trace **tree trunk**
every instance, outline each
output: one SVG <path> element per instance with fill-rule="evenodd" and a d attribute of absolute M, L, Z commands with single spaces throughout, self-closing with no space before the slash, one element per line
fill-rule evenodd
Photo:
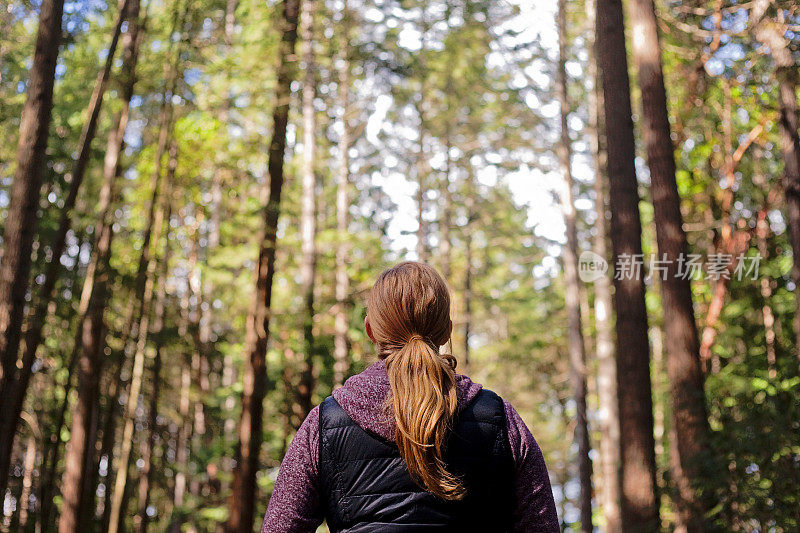
<path fill-rule="evenodd" d="M 144 32 L 145 21 L 140 19 L 140 0 L 130 0 L 127 7 L 128 30 L 124 38 L 123 55 L 123 64 L 120 71 L 123 106 L 115 121 L 108 139 L 104 161 L 103 180 L 99 197 L 98 218 L 94 233 L 96 240 L 93 247 L 92 258 L 84 281 L 78 315 L 83 318 L 88 310 L 91 299 L 95 296 L 104 306 L 107 302 L 107 295 L 99 294 L 93 295 L 99 289 L 95 286 L 98 269 L 107 270 L 111 243 L 113 238 L 111 213 L 115 199 L 115 183 L 121 172 L 119 162 L 129 115 L 129 105 L 134 93 L 135 75 L 138 53 Z M 51 505 L 49 496 L 52 492 L 52 483 L 61 443 L 59 437 L 64 418 L 64 411 L 69 394 L 71 380 L 69 377 L 65 385 L 65 398 L 55 433 L 56 439 L 50 452 L 50 467 L 45 478 L 46 484 L 42 491 L 43 501 L 43 526 L 48 528 L 47 517 Z M 41 340 L 41 323 L 37 332 L 31 331 L 26 335 L 26 349 L 24 359 L 32 362 L 38 345 Z M 70 365 L 69 376 L 80 351 L 82 336 L 80 327 L 76 335 L 74 351 Z M 109 424 L 107 414 L 103 438 L 104 448 L 107 441 L 113 442 L 113 422 Z M 111 395 L 109 409 L 113 415 L 117 395 Z M 94 330 L 97 334 L 102 334 L 102 327 Z M 102 343 L 102 339 L 93 339 L 93 343 Z M 46 292 L 52 300 L 52 289 Z M 94 493 L 87 495 L 93 502 Z M 111 427 L 111 436 L 106 435 Z M 111 456 L 108 460 L 110 470 Z M 112 387 L 116 387 L 117 383 L 112 383 Z M 42 290 L 42 297 L 46 293 Z M 45 505 L 48 512 L 44 512 Z"/>
<path fill-rule="evenodd" d="M 19 417 L 27 390 L 37 349 L 42 339 L 42 331 L 50 304 L 55 295 L 55 285 L 62 268 L 60 259 L 65 247 L 67 235 L 71 226 L 71 216 L 89 159 L 91 144 L 95 136 L 103 99 L 121 31 L 122 24 L 125 19 L 129 0 L 122 0 L 104 67 L 98 75 L 88 108 L 88 119 L 84 124 L 79 145 L 79 151 L 73 170 L 68 194 L 61 212 L 58 228 L 51 246 L 52 259 L 46 266 L 44 279 L 39 289 L 37 304 L 31 308 L 27 318 L 28 328 L 25 336 L 24 353 L 21 365 L 15 376 L 8 375 L 9 403 L 13 408 L 4 410 L 0 418 L 0 427 L 7 429 L 0 432 L 3 436 L 0 440 L 0 456 L 13 446 L 13 440 Z M 17 345 L 13 346 L 16 353 Z"/>
<path fill-rule="evenodd" d="M 611 311 L 612 307 L 611 280 L 605 273 L 594 281 L 595 303 L 594 309 L 596 336 L 598 420 L 601 436 L 599 448 L 602 468 L 602 484 L 601 505 L 605 519 L 607 533 L 620 533 L 620 459 L 619 420 Z M 589 96 L 591 126 L 594 131 L 592 152 L 594 156 L 595 176 L 594 186 L 596 218 L 593 252 L 604 260 L 608 261 L 606 192 L 607 182 L 602 107 L 602 89 L 600 77 L 593 59 L 597 56 L 595 44 L 592 38 L 588 72 L 594 86 Z M 585 8 L 592 28 L 595 22 L 595 2 L 591 1 Z"/>
<path fill-rule="evenodd" d="M 439 220 L 441 239 L 439 252 L 441 255 L 441 273 L 444 279 L 449 283 L 451 282 L 452 260 L 451 226 L 453 215 L 453 206 L 451 188 L 451 159 L 449 154 L 451 146 L 451 142 L 448 123 L 448 129 L 447 136 L 445 140 L 445 169 L 441 186 L 442 204 L 442 210 Z"/>
<path fill-rule="evenodd" d="M 135 529 L 140 533 L 146 533 L 149 523 L 147 511 L 149 504 L 149 495 L 153 477 L 152 457 L 156 439 L 157 429 L 158 402 L 160 383 L 161 359 L 161 346 L 157 344 L 152 367 L 152 390 L 148 418 L 147 437 L 142 439 L 142 446 L 141 455 L 143 463 L 139 476 L 138 495 L 139 506 L 134 522 Z"/>
<path fill-rule="evenodd" d="M 471 166 L 467 169 L 467 188 L 465 202 L 467 217 L 466 225 L 463 232 L 463 238 L 465 242 L 465 267 L 463 295 L 464 301 L 463 318 L 464 322 L 463 341 L 463 357 L 465 373 L 469 372 L 470 364 L 470 339 L 472 323 L 472 287 L 473 267 L 472 224 L 476 217 L 474 199 L 478 192 L 474 188 L 474 174 Z M 466 157 L 467 165 L 471 165 Z"/>
<path fill-rule="evenodd" d="M 416 254 L 419 261 L 423 262 L 427 262 L 430 252 L 428 241 L 428 226 L 424 216 L 425 209 L 426 205 L 425 196 L 427 192 L 426 181 L 425 156 L 425 136 L 424 132 L 425 124 L 424 111 L 422 110 L 423 104 L 421 103 L 417 106 L 420 119 L 419 144 L 419 151 L 415 167 L 417 182 L 416 203 L 417 201 L 417 216 L 418 228 L 416 234 L 417 241 L 416 246 Z"/>
<path fill-rule="evenodd" d="M 587 409 L 586 355 L 582 327 L 580 300 L 580 281 L 578 277 L 578 252 L 576 212 L 573 203 L 573 191 L 574 185 L 571 166 L 571 141 L 568 126 L 569 105 L 567 91 L 567 79 L 565 66 L 567 57 L 566 0 L 558 0 L 558 16 L 559 52 L 556 76 L 557 94 L 560 106 L 560 140 L 556 150 L 563 177 L 561 192 L 559 196 L 566 229 L 566 245 L 562 248 L 565 279 L 565 301 L 568 323 L 568 346 L 570 365 L 570 382 L 573 396 L 576 406 L 576 415 L 574 436 L 578 450 L 577 455 L 580 489 L 579 503 L 581 526 L 581 531 L 590 533 L 593 529 L 592 520 L 592 466 L 589 454 L 590 448 Z"/>
<path fill-rule="evenodd" d="M 263 401 L 266 385 L 266 357 L 277 239 L 277 227 L 284 174 L 284 156 L 286 144 L 286 133 L 291 95 L 291 84 L 295 77 L 294 53 L 300 4 L 299 0 L 284 0 L 281 21 L 282 38 L 278 62 L 272 136 L 269 148 L 268 167 L 269 179 L 268 197 L 264 206 L 264 227 L 260 239 L 260 246 L 256 277 L 256 288 L 252 308 L 247 321 L 247 353 L 242 396 L 242 412 L 239 427 L 239 444 L 236 454 L 237 464 L 235 469 L 229 506 L 230 513 L 226 528 L 229 533 L 248 533 L 252 532 L 256 497 L 256 474 L 259 467 L 259 452 L 261 445 L 263 421 Z"/>
<path fill-rule="evenodd" d="M 149 496 L 153 479 L 153 454 L 157 433 L 158 404 L 161 385 L 161 376 L 164 321 L 166 302 L 166 279 L 168 274 L 170 254 L 169 223 L 171 216 L 170 196 L 166 196 L 167 212 L 165 219 L 167 226 L 165 233 L 165 250 L 160 262 L 161 271 L 158 277 L 154 315 L 154 321 L 152 334 L 155 342 L 155 352 L 152 365 L 152 388 L 148 416 L 147 436 L 142 439 L 142 448 L 141 455 L 143 463 L 139 476 L 138 497 L 138 511 L 134 521 L 134 526 L 138 533 L 146 533 L 149 523 L 147 511 L 149 504 Z"/>
<path fill-rule="evenodd" d="M 687 242 L 684 230 L 675 172 L 674 148 L 671 139 L 666 94 L 663 77 L 656 15 L 653 0 L 633 0 L 630 5 L 634 30 L 637 38 L 633 40 L 633 52 L 637 68 L 642 101 L 643 135 L 651 181 L 651 188 L 659 261 L 666 261 L 666 269 L 660 279 L 665 337 L 666 363 L 670 384 L 672 427 L 676 435 L 678 457 L 672 462 L 680 467 L 670 472 L 676 491 L 679 525 L 691 532 L 704 531 L 704 505 L 696 491 L 701 477 L 700 471 L 702 457 L 707 447 L 708 425 L 697 331 L 694 316 L 690 279 L 679 272 L 680 262 L 687 255 Z"/>
<path fill-rule="evenodd" d="M 314 103 L 316 92 L 316 74 L 314 44 L 314 20 L 317 0 L 303 0 L 300 18 L 300 38 L 303 44 L 304 78 L 302 94 L 303 143 L 301 216 L 300 225 L 301 243 L 300 276 L 301 294 L 304 304 L 303 319 L 304 353 L 299 354 L 300 366 L 300 379 L 296 393 L 298 404 L 298 418 L 303 421 L 312 408 L 312 395 L 314 386 L 313 367 L 314 335 L 313 330 L 314 308 L 314 285 L 316 265 L 316 177 L 315 173 L 316 137 L 316 121 Z"/>
<path fill-rule="evenodd" d="M 47 156 L 46 151 L 51 118 L 54 78 L 61 34 L 63 0 L 43 0 L 40 10 L 39 24 L 31 71 L 28 83 L 28 94 L 22 113 L 17 151 L 17 167 L 9 191 L 9 204 L 3 237 L 3 255 L 0 261 L 0 381 L 10 381 L 16 362 L 18 345 L 31 264 L 31 249 L 38 222 L 39 194 Z M 0 483 L 1 494 L 5 492 L 5 476 Z"/>
<path fill-rule="evenodd" d="M 339 162 L 337 175 L 336 218 L 338 239 L 336 250 L 336 276 L 335 293 L 336 301 L 334 351 L 334 387 L 341 386 L 344 382 L 349 366 L 348 333 L 348 299 L 350 288 L 350 282 L 347 271 L 347 263 L 349 255 L 348 229 L 349 219 L 349 154 L 351 133 L 349 124 L 350 104 L 350 14 L 348 10 L 347 0 L 344 0 L 342 11 L 342 35 L 340 53 L 340 67 L 338 73 L 338 96 L 341 113 L 342 131 L 338 147 Z"/>
<path fill-rule="evenodd" d="M 96 432 L 97 413 L 99 409 L 99 383 L 105 334 L 104 315 L 108 269 L 104 267 L 108 262 L 103 258 L 97 261 L 99 267 L 95 277 L 94 290 L 86 312 L 83 316 L 79 327 L 81 332 L 81 347 L 78 363 L 78 403 L 72 411 L 72 425 L 68 450 L 65 459 L 66 466 L 62 486 L 63 505 L 59 522 L 59 533 L 67 533 L 86 529 L 87 524 L 81 519 L 86 516 L 81 512 L 85 507 L 87 471 L 87 465 L 93 464 L 93 454 Z M 111 239 L 110 227 L 99 239 L 97 245 L 98 249 L 106 248 Z"/>
<path fill-rule="evenodd" d="M 453 72 L 449 68 L 446 73 L 445 86 L 445 128 L 443 141 L 444 145 L 444 169 L 441 184 L 441 210 L 439 218 L 439 229 L 441 241 L 439 247 L 439 252 L 441 259 L 441 273 L 446 282 L 450 282 L 452 266 L 452 254 L 451 229 L 453 214 L 453 206 L 451 186 L 452 157 L 451 159 L 453 115 L 456 111 L 452 102 L 453 82 Z M 444 17 L 448 25 L 452 14 L 452 4 L 447 2 Z"/>
<path fill-rule="evenodd" d="M 64 0 L 43 0 L 40 10 L 38 31 L 28 86 L 28 95 L 22 112 L 17 153 L 17 167 L 8 192 L 8 207 L 3 236 L 3 254 L 0 260 L 0 403 L 6 407 L 11 401 L 9 387 L 14 381 L 21 326 L 29 282 L 33 238 L 38 226 L 38 214 L 40 191 L 47 156 L 46 152 L 51 118 L 54 79 L 60 39 Z M 16 423 L 16 417 L 2 416 L 0 420 L 0 482 L 0 494 L 5 494 L 10 464 L 14 431 L 11 425 Z"/>
<path fill-rule="evenodd" d="M 155 235 L 155 242 L 159 240 L 165 219 L 166 206 L 171 200 L 171 190 L 177 164 L 177 143 L 172 141 L 169 152 L 169 163 L 162 200 L 159 188 L 161 170 L 160 157 L 157 158 L 154 173 L 154 185 L 144 243 L 140 257 L 139 272 L 144 272 L 144 284 L 141 295 L 141 304 L 136 346 L 130 383 L 123 419 L 124 425 L 119 459 L 110 510 L 108 533 L 117 533 L 120 521 L 123 515 L 123 504 L 126 489 L 132 446 L 135 416 L 142 384 L 145 361 L 145 350 L 149 331 L 150 309 L 154 290 L 156 261 L 150 251 L 151 243 L 150 235 Z M 162 132 L 168 132 L 171 121 L 168 115 L 162 123 Z"/>
<path fill-rule="evenodd" d="M 597 58 L 602 77 L 608 176 L 609 180 L 609 206 L 611 214 L 612 263 L 614 267 L 618 404 L 620 424 L 621 490 L 621 518 L 624 531 L 658 529 L 658 503 L 656 495 L 656 472 L 654 451 L 653 422 L 647 318 L 645 303 L 645 288 L 641 272 L 636 272 L 642 256 L 638 186 L 634 164 L 635 152 L 622 8 L 620 0 L 597 0 Z"/>

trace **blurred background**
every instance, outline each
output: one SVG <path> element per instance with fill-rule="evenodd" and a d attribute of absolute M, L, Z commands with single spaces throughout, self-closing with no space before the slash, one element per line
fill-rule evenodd
<path fill-rule="evenodd" d="M 363 329 L 365 296 L 378 272 L 403 259 L 425 260 L 440 270 L 452 289 L 454 330 L 450 346 L 459 370 L 513 402 L 543 449 L 564 531 L 797 531 L 800 527 L 800 391 L 799 356 L 800 210 L 800 152 L 797 99 L 800 11 L 794 1 L 507 0 L 110 0 L 0 1 L 0 208 L 3 236 L 0 266 L 0 531 L 252 531 L 260 526 L 283 454 L 308 411 L 377 356 Z"/>

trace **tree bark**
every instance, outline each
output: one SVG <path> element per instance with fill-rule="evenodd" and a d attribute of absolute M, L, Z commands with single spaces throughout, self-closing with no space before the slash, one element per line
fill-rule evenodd
<path fill-rule="evenodd" d="M 602 77 L 608 176 L 609 180 L 609 205 L 611 216 L 612 261 L 614 268 L 616 327 L 617 380 L 620 427 L 621 487 L 621 516 L 623 531 L 645 531 L 657 529 L 659 524 L 654 447 L 648 330 L 643 277 L 634 267 L 642 256 L 638 185 L 634 166 L 635 152 L 622 7 L 620 0 L 598 0 L 596 25 L 598 66 Z M 626 271 L 619 267 L 633 264 L 633 271 Z"/>
<path fill-rule="evenodd" d="M 665 337 L 666 363 L 670 384 L 672 427 L 676 436 L 678 457 L 672 462 L 680 467 L 670 472 L 675 485 L 679 524 L 690 532 L 705 531 L 704 518 L 705 507 L 697 492 L 702 456 L 706 450 L 709 431 L 697 332 L 694 316 L 690 279 L 679 272 L 681 259 L 686 259 L 687 247 L 676 180 L 676 169 L 668 113 L 654 0 L 634 0 L 630 3 L 634 36 L 633 49 L 641 94 L 643 125 L 643 135 L 651 181 L 651 188 L 659 261 L 666 261 L 666 269 L 660 279 Z"/>
<path fill-rule="evenodd" d="M 349 221 L 349 162 L 349 152 L 351 140 L 351 133 L 349 123 L 350 103 L 350 15 L 347 0 L 344 0 L 342 11 L 342 37 L 340 47 L 340 66 L 338 70 L 338 97 L 341 113 L 342 133 L 339 140 L 338 151 L 339 161 L 337 175 L 336 208 L 336 219 L 338 238 L 336 250 L 336 275 L 335 292 L 336 302 L 334 348 L 334 387 L 341 386 L 344 382 L 349 366 L 348 331 L 348 301 L 350 280 L 347 271 L 347 263 L 349 255 L 348 227 Z"/>
<path fill-rule="evenodd" d="M 573 396 L 576 406 L 576 415 L 574 437 L 578 447 L 577 455 L 580 489 L 579 505 L 581 525 L 581 531 L 591 533 L 593 529 L 592 520 L 592 466 L 589 454 L 590 450 L 589 431 L 587 417 L 587 389 L 585 344 L 583 336 L 580 297 L 580 281 L 578 277 L 578 242 L 576 212 L 573 203 L 573 181 L 571 163 L 572 152 L 570 135 L 568 127 L 569 104 L 567 90 L 566 62 L 567 58 L 566 0 L 559 0 L 557 20 L 558 26 L 559 55 L 557 63 L 556 82 L 556 90 L 560 108 L 560 139 L 556 151 L 562 173 L 562 185 L 560 195 L 561 208 L 566 228 L 566 245 L 562 248 L 565 279 L 565 302 L 568 324 L 568 347 L 570 366 L 570 382 Z"/>
<path fill-rule="evenodd" d="M 299 0 L 284 0 L 281 21 L 282 37 L 278 62 L 272 138 L 269 148 L 268 167 L 269 181 L 264 208 L 264 227 L 260 239 L 260 246 L 256 277 L 256 288 L 252 308 L 247 321 L 247 351 L 242 398 L 242 412 L 238 431 L 239 442 L 236 454 L 237 464 L 235 469 L 229 506 L 230 513 L 226 528 L 229 533 L 246 533 L 252 532 L 256 497 L 256 473 L 259 467 L 259 453 L 261 445 L 263 421 L 263 401 L 266 385 L 266 358 L 277 240 L 277 226 L 280 209 L 280 200 L 284 177 L 284 156 L 286 144 L 286 133 L 291 94 L 291 84 L 295 77 L 294 53 L 300 4 Z"/>
<path fill-rule="evenodd" d="M 300 379 L 297 390 L 298 418 L 303 421 L 312 408 L 312 395 L 314 386 L 313 367 L 314 337 L 313 327 L 314 311 L 314 284 L 317 258 L 316 243 L 316 177 L 315 173 L 316 139 L 316 121 L 314 105 L 314 99 L 316 95 L 316 74 L 314 44 L 314 20 L 317 0 L 303 0 L 299 32 L 303 44 L 304 80 L 302 93 L 303 143 L 301 212 L 300 229 L 301 244 L 300 275 L 300 288 L 304 306 L 303 319 L 304 353 L 298 354 L 300 363 Z"/>
<path fill-rule="evenodd" d="M 598 422 L 601 435 L 599 447 L 602 475 L 601 505 L 605 519 L 606 533 L 620 533 L 620 464 L 619 415 L 617 401 L 616 372 L 613 337 L 611 281 L 606 273 L 594 281 L 595 303 L 594 312 L 596 335 Z M 592 150 L 596 175 L 594 184 L 596 219 L 593 252 L 604 260 L 608 261 L 607 194 L 606 155 L 604 141 L 602 106 L 602 83 L 594 60 L 596 53 L 595 39 L 591 39 L 588 72 L 594 86 L 589 96 L 590 122 L 594 133 Z M 595 23 L 596 9 L 594 0 L 585 7 L 591 28 Z"/>
<path fill-rule="evenodd" d="M 55 71 L 60 42 L 63 7 L 63 0 L 43 0 L 40 10 L 39 22 L 26 102 L 22 112 L 19 138 L 16 155 L 17 166 L 9 192 L 9 206 L 3 236 L 3 255 L 0 261 L 0 380 L 0 384 L 11 379 L 16 362 L 19 339 L 31 264 L 31 249 L 38 222 L 38 214 L 40 189 L 47 157 L 46 152 L 52 109 L 52 103 Z M 0 481 L 1 494 L 5 492 L 5 476 Z"/>
<path fill-rule="evenodd" d="M 130 0 L 122 0 L 119 5 L 119 11 L 107 54 L 105 65 L 98 74 L 87 110 L 87 119 L 82 129 L 77 157 L 74 164 L 68 193 L 61 211 L 58 228 L 50 246 L 52 259 L 47 265 L 43 282 L 39 288 L 37 305 L 32 308 L 27 317 L 28 329 L 25 336 L 25 353 L 21 372 L 29 374 L 34 360 L 36 351 L 42 339 L 42 331 L 50 303 L 55 296 L 55 286 L 62 269 L 60 258 L 64 251 L 67 235 L 71 229 L 72 215 L 89 160 L 91 145 L 95 137 L 103 102 L 123 23 L 127 18 L 138 16 L 138 7 L 129 6 Z M 100 194 L 99 204 L 108 206 L 108 190 L 103 188 Z"/>
<path fill-rule="evenodd" d="M 8 194 L 8 208 L 3 235 L 3 254 L 0 260 L 0 402 L 6 407 L 11 401 L 9 386 L 14 382 L 21 327 L 31 266 L 31 254 L 34 235 L 37 231 L 40 190 L 47 158 L 46 152 L 51 118 L 55 71 L 61 35 L 63 0 L 43 0 L 40 10 L 39 22 L 26 102 L 22 112 L 17 153 L 17 166 Z M 11 445 L 15 432 L 10 423 L 16 424 L 16 417 L 2 416 L 0 425 L 0 494 L 5 494 L 11 457 Z"/>

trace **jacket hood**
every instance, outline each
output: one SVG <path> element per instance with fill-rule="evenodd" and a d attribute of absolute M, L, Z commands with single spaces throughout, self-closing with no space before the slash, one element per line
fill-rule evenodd
<path fill-rule="evenodd" d="M 385 439 L 394 441 L 395 437 L 395 424 L 393 414 L 385 409 L 386 401 L 390 394 L 390 386 L 384 360 L 379 360 L 360 373 L 349 378 L 344 385 L 333 392 L 333 397 L 345 411 L 360 427 Z M 481 384 L 475 383 L 467 376 L 456 374 L 458 404 L 457 412 L 470 403 L 477 395 L 482 388 Z"/>

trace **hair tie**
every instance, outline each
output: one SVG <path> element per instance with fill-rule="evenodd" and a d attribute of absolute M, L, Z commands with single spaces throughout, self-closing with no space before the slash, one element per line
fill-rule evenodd
<path fill-rule="evenodd" d="M 421 335 L 417 333 L 413 333 L 407 340 L 406 343 L 408 344 L 414 341 L 419 340 L 424 342 L 428 344 L 431 344 Z"/>

